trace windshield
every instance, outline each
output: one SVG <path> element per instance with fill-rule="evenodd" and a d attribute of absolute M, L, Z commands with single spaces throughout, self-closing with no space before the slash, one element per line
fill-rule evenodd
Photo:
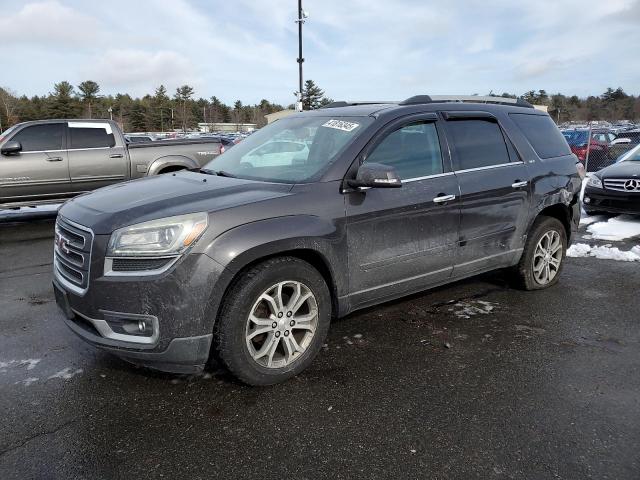
<path fill-rule="evenodd" d="M 373 122 L 372 117 L 337 117 L 301 116 L 281 119 L 260 129 L 235 146 L 205 165 L 205 169 L 224 173 L 226 175 L 255 180 L 289 183 L 307 182 L 319 177 L 362 130 Z"/>
<path fill-rule="evenodd" d="M 566 139 L 568 144 L 572 146 L 578 146 L 576 145 L 586 144 L 588 139 L 588 131 L 565 131 L 561 133 Z"/>
<path fill-rule="evenodd" d="M 640 162 L 640 145 L 639 145 L 634 148 L 628 152 L 622 155 L 620 159 L 617 161 L 636 161 Z"/>

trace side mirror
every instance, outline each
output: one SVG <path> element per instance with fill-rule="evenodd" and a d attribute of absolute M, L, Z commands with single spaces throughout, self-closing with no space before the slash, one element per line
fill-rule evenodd
<path fill-rule="evenodd" d="M 22 150 L 22 146 L 20 142 L 14 141 L 10 141 L 6 143 L 5 143 L 0 150 L 1 155 L 9 155 L 18 153 Z"/>
<path fill-rule="evenodd" d="M 402 182 L 396 171 L 393 167 L 376 163 L 364 163 L 359 168 L 355 179 L 347 180 L 347 184 L 353 188 L 397 188 L 402 186 Z"/>

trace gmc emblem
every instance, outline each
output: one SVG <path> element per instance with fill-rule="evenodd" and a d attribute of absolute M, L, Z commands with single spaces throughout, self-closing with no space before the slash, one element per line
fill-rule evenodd
<path fill-rule="evenodd" d="M 70 252 L 69 248 L 70 242 L 67 238 L 61 235 L 60 233 L 56 232 L 55 237 L 55 244 L 58 248 L 60 250 L 66 254 L 69 254 Z"/>

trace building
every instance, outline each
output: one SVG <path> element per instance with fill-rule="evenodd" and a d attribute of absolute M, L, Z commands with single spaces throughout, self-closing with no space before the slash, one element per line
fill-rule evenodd
<path fill-rule="evenodd" d="M 257 124 L 243 123 L 198 123 L 198 130 L 203 133 L 218 132 L 249 132 L 253 131 L 257 129 Z"/>

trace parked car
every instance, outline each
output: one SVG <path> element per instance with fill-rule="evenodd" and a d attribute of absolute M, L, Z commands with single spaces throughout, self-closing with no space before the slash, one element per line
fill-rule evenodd
<path fill-rule="evenodd" d="M 76 195 L 115 183 L 150 175 L 200 167 L 220 154 L 222 145 L 220 140 L 214 139 L 155 141 L 147 143 L 127 143 L 117 124 L 108 120 L 44 120 L 18 124 L 0 136 L 0 208 L 10 208 L 59 203 Z"/>
<path fill-rule="evenodd" d="M 589 140 L 589 129 L 576 129 L 574 130 L 564 130 L 562 133 L 566 139 L 572 151 L 589 171 L 596 171 L 614 162 L 614 160 L 609 153 L 611 143 L 616 137 L 611 132 L 604 130 L 592 130 L 590 142 Z M 588 159 L 588 165 L 586 165 Z"/>
<path fill-rule="evenodd" d="M 584 209 L 588 214 L 607 213 L 619 213 L 640 214 L 640 144 L 622 157 L 620 161 L 591 175 L 585 188 L 584 199 Z"/>
<path fill-rule="evenodd" d="M 394 104 L 333 103 L 327 108 L 291 115 L 261 129 L 200 170 L 146 178 L 100 190 L 66 202 L 57 218 L 54 260 L 54 292 L 70 329 L 88 342 L 135 363 L 170 372 L 200 372 L 212 357 L 245 383 L 264 386 L 285 380 L 307 368 L 322 347 L 332 319 L 366 307 L 492 270 L 511 267 L 519 284 L 529 290 L 545 289 L 558 282 L 567 248 L 579 223 L 581 181 L 571 149 L 549 116 L 523 101 L 490 97 L 416 97 Z M 262 163 L 256 151 L 283 138 L 305 138 L 307 158 L 289 150 L 289 162 L 271 162 L 266 152 Z"/>

